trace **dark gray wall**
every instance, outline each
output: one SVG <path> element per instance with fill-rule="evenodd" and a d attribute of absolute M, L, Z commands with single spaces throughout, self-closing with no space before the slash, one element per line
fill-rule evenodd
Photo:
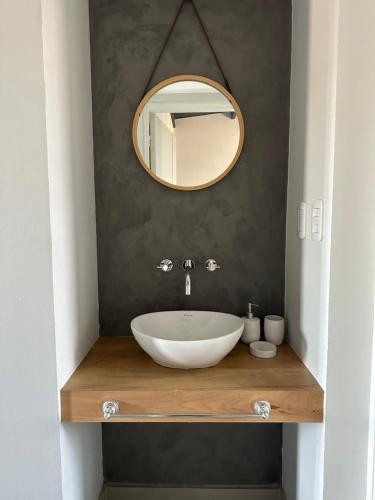
<path fill-rule="evenodd" d="M 237 314 L 244 313 L 249 298 L 254 297 L 261 306 L 260 314 L 283 313 L 285 225 L 289 116 L 291 0 L 195 0 L 242 111 L 246 127 L 244 149 L 237 165 L 225 179 L 210 188 L 194 192 L 175 191 L 156 183 L 138 164 L 131 141 L 132 119 L 157 56 L 179 4 L 179 0 L 90 0 L 98 259 L 101 336 L 130 335 L 129 322 L 136 315 L 152 311 L 184 308 L 217 310 Z M 281 427 L 254 425 L 117 425 L 104 426 L 104 468 L 107 479 L 117 481 L 198 484 L 260 484 L 279 482 L 281 467 Z M 200 74 L 224 83 L 191 8 L 188 4 L 184 9 L 154 77 L 153 83 L 180 73 Z M 185 298 L 183 272 L 177 268 L 169 274 L 159 273 L 155 267 L 162 257 L 202 259 L 215 257 L 223 268 L 218 272 L 208 273 L 199 268 L 194 271 L 192 296 Z"/>
<path fill-rule="evenodd" d="M 194 485 L 267 485 L 280 483 L 281 459 L 281 426 L 265 424 L 153 424 L 123 424 L 103 425 L 103 444 L 105 476 L 112 481 L 131 483 Z"/>

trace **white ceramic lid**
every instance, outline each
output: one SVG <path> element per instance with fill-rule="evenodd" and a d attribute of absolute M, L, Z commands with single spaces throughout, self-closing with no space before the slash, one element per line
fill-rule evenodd
<path fill-rule="evenodd" d="M 276 356 L 277 351 L 277 347 L 273 344 L 269 342 L 261 341 L 255 341 L 257 342 L 252 342 L 250 345 L 250 351 L 253 356 L 261 358 L 271 358 L 275 356 Z"/>

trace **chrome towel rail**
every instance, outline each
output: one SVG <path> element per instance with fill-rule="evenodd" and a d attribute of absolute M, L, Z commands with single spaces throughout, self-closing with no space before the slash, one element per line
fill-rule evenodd
<path fill-rule="evenodd" d="M 253 413 L 162 413 L 158 414 L 138 413 L 139 414 L 132 413 L 120 413 L 120 403 L 117 401 L 105 401 L 102 405 L 103 417 L 107 420 L 115 418 L 177 418 L 213 418 L 218 419 L 241 418 L 262 418 L 266 420 L 270 417 L 271 409 L 271 405 L 269 401 L 262 400 L 258 400 L 253 403 Z"/>

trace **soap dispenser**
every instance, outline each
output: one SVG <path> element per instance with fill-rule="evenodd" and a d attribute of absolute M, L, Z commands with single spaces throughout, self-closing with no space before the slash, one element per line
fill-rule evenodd
<path fill-rule="evenodd" d="M 244 320 L 244 329 L 241 337 L 241 341 L 246 344 L 250 344 L 252 342 L 260 340 L 260 333 L 261 335 L 260 326 L 260 319 L 254 316 L 252 309 L 254 307 L 258 307 L 257 304 L 249 303 L 248 306 L 248 311 L 242 319 Z"/>

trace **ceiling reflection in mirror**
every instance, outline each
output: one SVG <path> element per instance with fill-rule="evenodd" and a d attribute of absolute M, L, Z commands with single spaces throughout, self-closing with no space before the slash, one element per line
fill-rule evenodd
<path fill-rule="evenodd" d="M 241 151 L 243 139 L 243 123 L 241 113 L 237 104 L 231 95 L 217 83 L 205 78 L 195 77 L 195 81 L 186 79 L 159 85 L 157 91 L 151 90 L 140 104 L 136 114 L 133 131 L 133 139 L 136 152 L 144 168 L 157 180 L 169 186 L 179 189 L 200 189 L 216 182 L 226 175 L 233 166 Z"/>

